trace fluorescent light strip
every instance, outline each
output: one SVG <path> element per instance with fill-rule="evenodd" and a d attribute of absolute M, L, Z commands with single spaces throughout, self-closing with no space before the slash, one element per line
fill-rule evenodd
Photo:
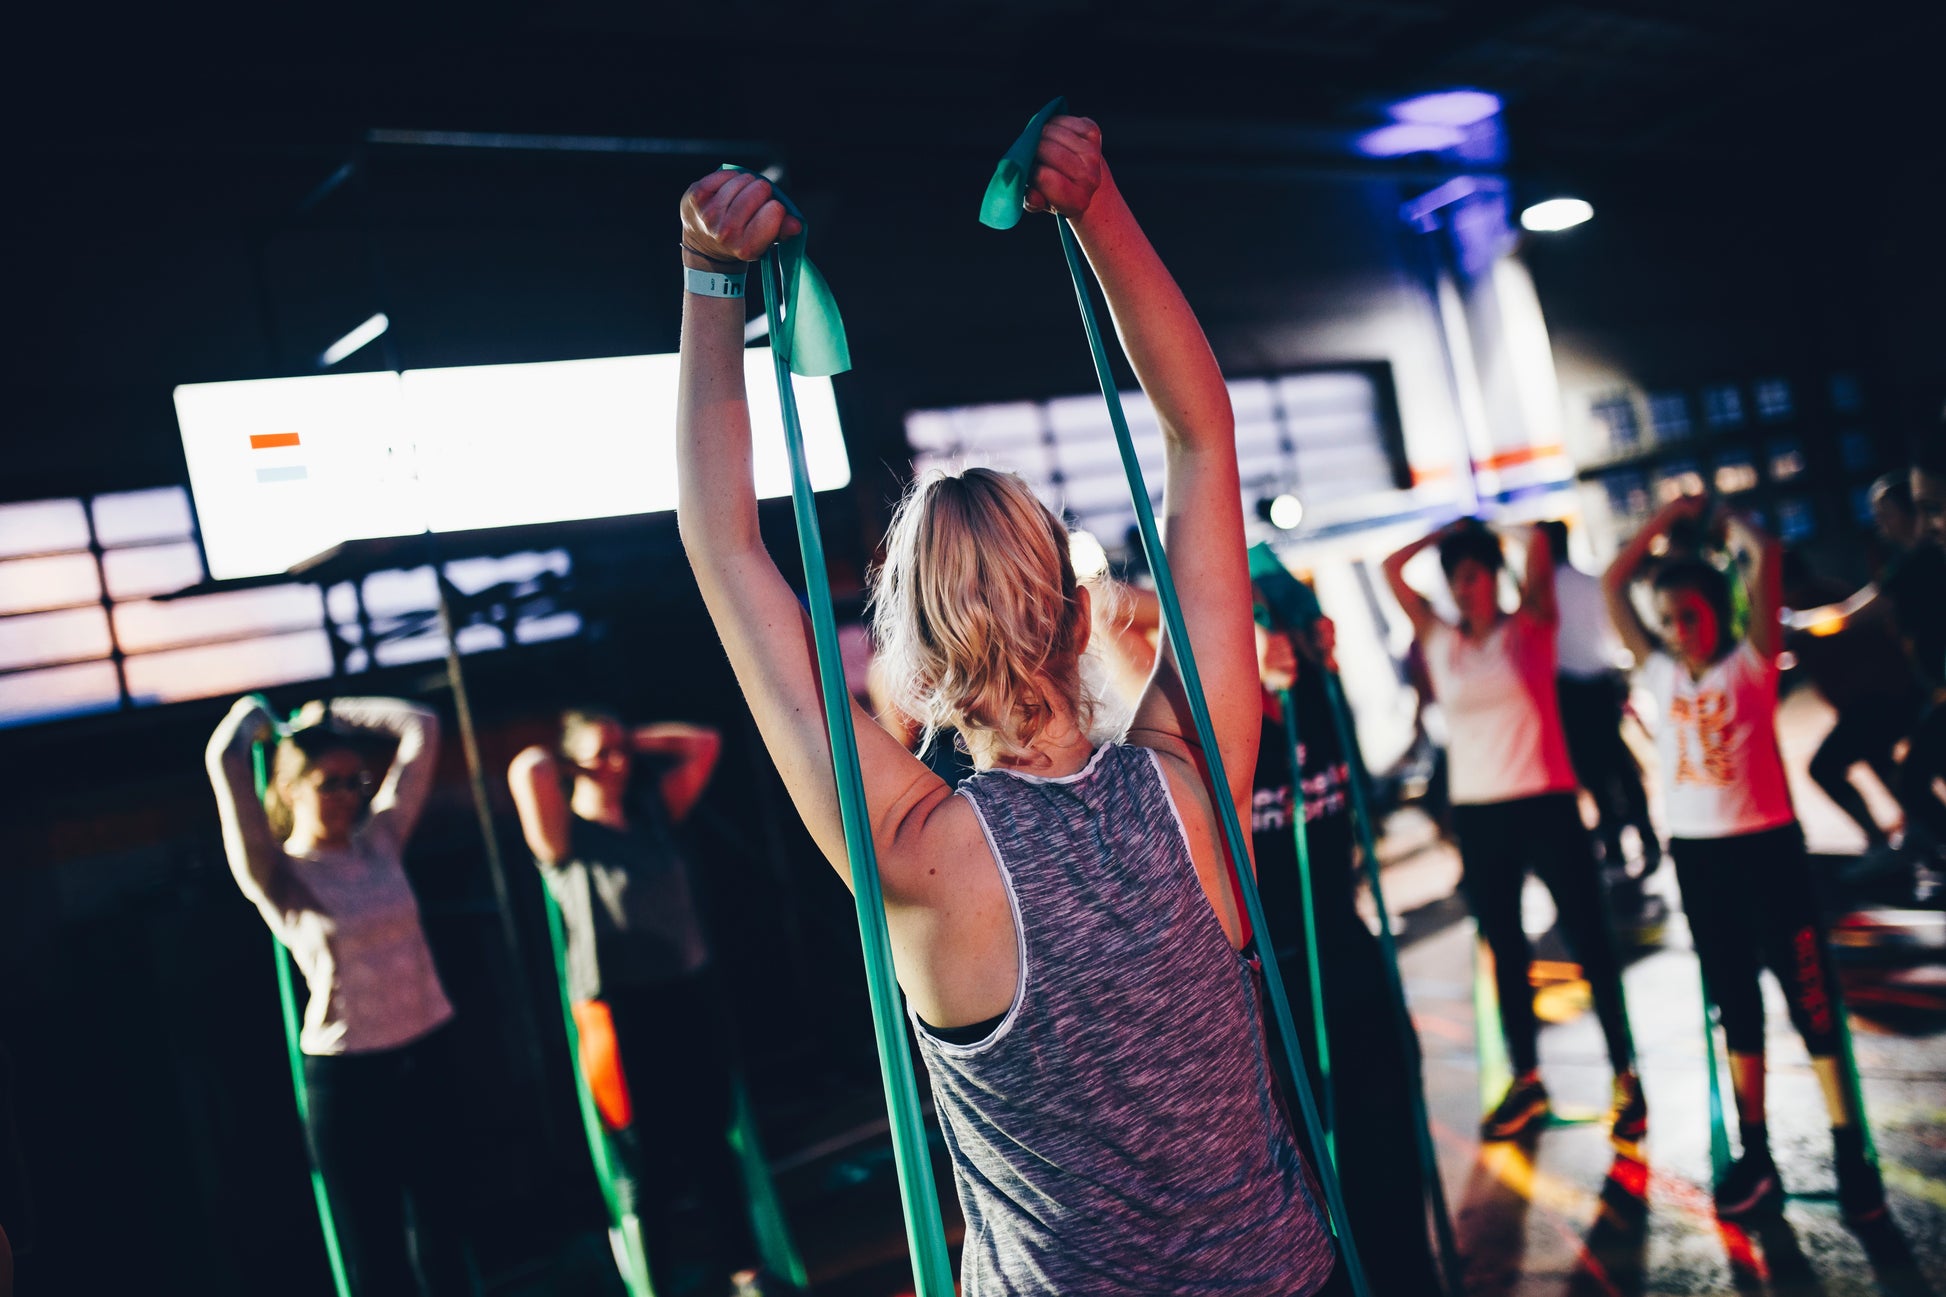
<path fill-rule="evenodd" d="M 385 333 L 389 327 L 389 318 L 382 312 L 373 315 L 335 342 L 320 355 L 319 364 L 321 368 L 330 368 L 358 351 Z"/>

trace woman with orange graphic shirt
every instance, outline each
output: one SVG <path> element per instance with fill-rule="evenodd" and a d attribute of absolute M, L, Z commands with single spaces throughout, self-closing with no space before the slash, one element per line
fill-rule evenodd
<path fill-rule="evenodd" d="M 1743 1153 L 1715 1190 L 1718 1216 L 1731 1220 L 1778 1208 L 1784 1192 L 1768 1146 L 1765 1121 L 1764 1014 L 1758 975 L 1768 965 L 1786 992 L 1792 1020 L 1809 1049 L 1831 1117 L 1842 1211 L 1854 1225 L 1877 1219 L 1886 1211 L 1883 1190 L 1842 1074 L 1835 985 L 1803 837 L 1795 816 L 1776 735 L 1780 642 L 1780 550 L 1777 542 L 1740 516 L 1721 509 L 1714 520 L 1742 574 L 1751 602 L 1748 635 L 1735 636 L 1729 574 L 1702 556 L 1673 556 L 1656 566 L 1650 581 L 1661 640 L 1650 632 L 1631 601 L 1631 587 L 1658 536 L 1705 517 L 1707 498 L 1688 495 L 1666 505 L 1626 546 L 1603 579 L 1610 616 L 1656 702 L 1659 775 L 1673 858 L 1697 954 L 1727 1037 Z"/>

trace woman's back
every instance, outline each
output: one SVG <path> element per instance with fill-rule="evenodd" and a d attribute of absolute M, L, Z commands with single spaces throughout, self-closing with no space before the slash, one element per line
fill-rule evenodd
<path fill-rule="evenodd" d="M 919 1032 L 955 1165 L 968 1230 L 962 1280 L 967 1295 L 1027 1292 L 1297 1294 L 1313 1291 L 1332 1270 L 1332 1248 L 1285 1120 L 1272 1099 L 1251 969 L 1232 948 L 1200 885 L 1158 758 L 1146 748 L 1107 746 L 1079 774 L 1055 780 L 988 771 L 963 784 L 1007 883 L 1020 943 L 1020 984 L 1013 1006 L 992 1033 L 975 1045 L 948 1044 L 923 1028 Z"/>

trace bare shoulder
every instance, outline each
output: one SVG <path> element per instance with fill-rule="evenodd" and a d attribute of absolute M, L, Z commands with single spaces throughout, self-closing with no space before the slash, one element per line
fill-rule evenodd
<path fill-rule="evenodd" d="M 964 899 L 968 891 L 999 886 L 998 868 L 983 825 L 973 803 L 941 782 L 901 817 L 891 833 L 880 838 L 880 863 L 889 901 L 923 908 L 950 907 Z"/>

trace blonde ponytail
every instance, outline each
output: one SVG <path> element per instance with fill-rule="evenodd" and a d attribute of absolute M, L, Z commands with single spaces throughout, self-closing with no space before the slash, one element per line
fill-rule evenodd
<path fill-rule="evenodd" d="M 919 480 L 903 500 L 888 531 L 886 559 L 874 578 L 873 629 L 897 707 L 920 723 L 925 744 L 942 728 L 956 728 L 982 765 L 990 758 L 1025 759 L 1037 738 L 1063 716 L 1085 732 L 1093 720 L 1096 699 L 1083 682 L 1079 661 L 1088 630 L 1063 525 L 1017 475 L 975 467 L 956 475 L 934 472 Z"/>

